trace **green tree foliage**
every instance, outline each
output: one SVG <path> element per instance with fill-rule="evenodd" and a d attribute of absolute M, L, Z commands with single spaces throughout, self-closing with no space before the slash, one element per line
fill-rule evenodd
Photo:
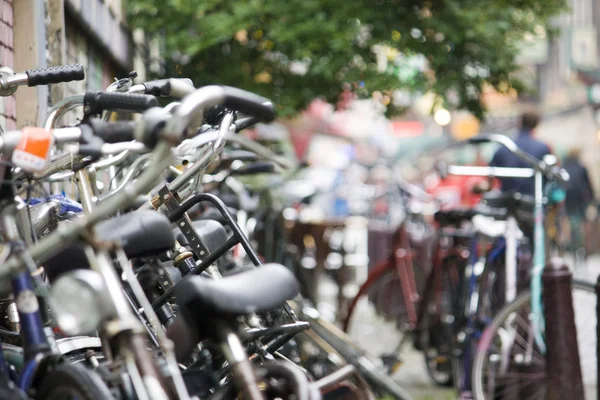
<path fill-rule="evenodd" d="M 300 110 L 315 97 L 321 96 L 332 102 L 336 101 L 344 87 L 350 86 L 359 96 L 367 96 L 378 90 L 386 93 L 399 88 L 423 92 L 431 90 L 456 107 L 468 109 L 480 117 L 485 114 L 479 98 L 486 83 L 503 92 L 518 85 L 512 77 L 519 43 L 525 35 L 546 32 L 552 18 L 565 9 L 565 0 L 162 0 L 128 0 L 128 17 L 131 25 L 153 33 L 159 32 L 164 39 L 167 74 L 191 77 L 196 85 L 225 84 L 239 87 L 262 94 L 273 99 L 284 114 Z M 398 64 L 398 53 L 406 57 L 421 55 L 428 61 L 427 71 L 412 74 L 403 63 Z M 390 61 L 384 69 L 378 68 L 376 55 L 372 48 L 383 45 Z"/>

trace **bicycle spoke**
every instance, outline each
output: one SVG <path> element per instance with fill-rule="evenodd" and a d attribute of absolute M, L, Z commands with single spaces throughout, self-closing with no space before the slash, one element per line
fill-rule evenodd
<path fill-rule="evenodd" d="M 530 386 L 535 383 L 544 382 L 544 378 L 539 378 L 537 379 L 531 380 L 521 383 L 520 381 L 515 383 L 512 387 L 515 387 L 520 391 Z M 502 391 L 494 393 L 494 398 L 501 397 L 505 395 L 505 394 L 512 393 L 514 389 L 512 390 L 507 390 L 505 386 Z M 507 387 L 511 389 L 511 386 Z M 543 388 L 541 388 L 537 390 L 541 390 Z"/>
<path fill-rule="evenodd" d="M 522 377 L 525 379 L 525 377 L 533 377 L 536 379 L 542 379 L 546 376 L 546 372 L 509 372 L 498 375 L 497 374 L 497 379 L 507 379 L 512 378 L 510 379 Z M 486 372 L 483 376 L 487 376 Z M 526 378 L 529 379 L 531 378 Z"/>

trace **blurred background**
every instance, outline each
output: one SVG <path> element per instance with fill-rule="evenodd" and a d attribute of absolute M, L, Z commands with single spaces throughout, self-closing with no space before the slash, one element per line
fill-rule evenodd
<path fill-rule="evenodd" d="M 64 89 L 30 89 L 2 103 L 0 125 L 7 129 L 43 120 L 48 106 L 43 102 L 36 106 L 38 98 L 54 99 L 84 90 L 97 90 L 134 69 L 142 81 L 147 77 L 180 75 L 191 78 L 195 84 L 229 84 L 262 93 L 275 101 L 282 117 L 277 129 L 292 138 L 297 157 L 304 159 L 314 134 L 352 137 L 392 159 L 412 158 L 427 149 L 442 147 L 449 141 L 489 132 L 510 134 L 516 129 L 517 117 L 526 105 L 536 104 L 544 117 L 537 136 L 551 144 L 557 156 L 563 156 L 572 147 L 580 147 L 596 187 L 600 182 L 599 144 L 597 107 L 600 103 L 600 79 L 598 27 L 594 24 L 600 14 L 600 2 L 593 0 L 521 1 L 509 7 L 502 0 L 433 2 L 406 0 L 355 1 L 292 1 L 281 4 L 258 0 L 238 1 L 171 0 L 160 2 L 145 0 L 3 0 L 1 10 L 0 63 L 17 70 L 25 65 L 48 65 L 59 62 L 84 64 L 90 72 L 85 82 L 73 82 Z M 327 155 L 334 141 L 322 141 L 315 152 Z M 464 154 L 465 161 L 477 156 Z"/>

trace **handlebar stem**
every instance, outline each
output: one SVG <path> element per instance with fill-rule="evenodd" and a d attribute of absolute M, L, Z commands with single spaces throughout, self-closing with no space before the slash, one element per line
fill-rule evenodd
<path fill-rule="evenodd" d="M 534 176 L 535 170 L 531 168 L 517 168 L 497 167 L 475 166 L 448 166 L 448 174 L 460 176 L 471 176 L 513 178 L 530 178 Z"/>

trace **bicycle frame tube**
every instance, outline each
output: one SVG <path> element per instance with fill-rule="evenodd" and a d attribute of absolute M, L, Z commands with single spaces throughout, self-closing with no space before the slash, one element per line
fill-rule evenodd
<path fill-rule="evenodd" d="M 543 271 L 545 260 L 545 235 L 543 223 L 544 214 L 543 205 L 543 176 L 540 171 L 536 171 L 535 176 L 535 198 L 534 221 L 534 244 L 533 267 L 531 282 L 531 304 L 533 315 L 533 319 L 532 323 L 534 331 L 534 335 L 536 343 L 539 347 L 542 354 L 545 354 L 546 348 L 542 333 L 544 327 L 544 323 L 542 311 L 542 287 L 541 276 Z"/>
<path fill-rule="evenodd" d="M 35 357 L 41 353 L 46 353 L 52 349 L 45 332 L 41 313 L 37 296 L 34 290 L 33 281 L 29 271 L 26 270 L 15 275 L 11 280 L 12 290 L 19 316 L 24 345 L 24 350 L 25 360 L 34 362 Z M 5 240 L 16 242 L 21 240 L 14 217 L 15 209 L 6 209 L 4 212 L 0 221 Z"/>
<path fill-rule="evenodd" d="M 478 313 L 479 303 L 479 290 L 478 286 L 479 279 L 483 272 L 483 268 L 479 271 L 478 264 L 482 262 L 485 263 L 485 258 L 482 259 L 479 254 L 479 242 L 476 236 L 471 244 L 470 265 L 470 269 L 468 266 L 465 271 L 469 275 L 465 276 L 468 286 L 468 294 L 464 304 L 459 304 L 460 307 L 465 306 L 460 311 L 464 313 L 466 325 L 463 347 L 464 352 L 461 357 L 464 359 L 463 368 L 464 372 L 463 382 L 460 381 L 461 389 L 466 390 L 470 389 L 471 383 L 471 346 L 470 341 L 477 337 L 477 333 L 475 325 Z"/>
<path fill-rule="evenodd" d="M 505 244 L 506 251 L 505 255 L 506 283 L 505 291 L 506 297 L 505 301 L 510 302 L 516 298 L 517 290 L 517 254 L 518 240 L 517 236 L 518 228 L 517 221 L 514 216 L 510 215 L 507 219 L 506 223 Z"/>
<path fill-rule="evenodd" d="M 543 355 L 545 352 L 545 345 L 542 333 L 544 326 L 544 322 L 542 313 L 541 286 L 541 276 L 545 262 L 545 235 L 543 223 L 544 216 L 543 203 L 544 194 L 543 191 L 543 171 L 539 168 L 514 168 L 492 167 L 454 166 L 448 166 L 448 173 L 454 175 L 488 176 L 503 177 L 528 178 L 534 177 L 535 186 L 534 229 L 534 244 L 533 267 L 531 282 L 531 304 L 533 316 L 533 324 L 535 340 Z M 509 287 L 507 286 L 507 295 L 512 295 L 512 292 L 508 293 Z M 507 253 L 507 268 L 509 262 Z M 507 274 L 511 271 L 507 270 Z"/>
<path fill-rule="evenodd" d="M 24 341 L 24 351 L 26 360 L 32 359 L 38 354 L 49 350 L 50 346 L 45 333 L 41 315 L 40 313 L 38 300 L 34 290 L 32 280 L 29 272 L 22 272 L 13 278 L 11 281 L 13 292 L 17 307 Z"/>

